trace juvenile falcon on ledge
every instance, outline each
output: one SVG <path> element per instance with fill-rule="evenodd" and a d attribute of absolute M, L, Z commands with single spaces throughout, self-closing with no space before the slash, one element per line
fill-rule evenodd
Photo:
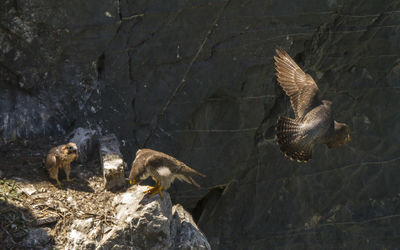
<path fill-rule="evenodd" d="M 59 187 L 61 187 L 61 183 L 58 178 L 58 174 L 59 168 L 63 168 L 67 178 L 68 183 L 71 180 L 69 176 L 70 174 L 70 165 L 72 161 L 78 159 L 78 149 L 76 143 L 70 142 L 67 144 L 61 145 L 51 148 L 47 154 L 45 162 L 45 166 L 49 173 L 50 178 L 55 179 Z"/>
<path fill-rule="evenodd" d="M 162 198 L 162 190 L 168 189 L 175 179 L 178 179 L 199 187 L 201 186 L 191 177 L 197 175 L 204 177 L 206 176 L 192 169 L 182 162 L 173 157 L 161 152 L 150 149 L 139 149 L 136 153 L 135 159 L 133 162 L 129 177 L 130 183 L 131 185 L 137 184 L 151 176 L 156 183 L 155 187 L 152 187 L 144 193 L 150 193 L 150 197 L 158 193 Z"/>
<path fill-rule="evenodd" d="M 305 162 L 311 159 L 313 146 L 316 144 L 326 144 L 331 148 L 350 142 L 349 128 L 347 124 L 338 122 L 333 119 L 331 107 L 332 102 L 325 100 L 319 100 L 318 95 L 318 87 L 311 76 L 305 73 L 283 49 L 276 49 L 277 56 L 274 56 L 277 80 L 285 92 L 290 97 L 291 105 L 295 115 L 294 119 L 282 116 L 278 118 L 276 129 L 277 130 L 276 141 L 280 146 L 280 150 L 288 157 L 292 160 L 296 160 L 300 162 Z"/>

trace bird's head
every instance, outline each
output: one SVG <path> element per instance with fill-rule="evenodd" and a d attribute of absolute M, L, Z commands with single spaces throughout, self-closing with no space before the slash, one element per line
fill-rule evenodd
<path fill-rule="evenodd" d="M 343 144 L 346 144 L 351 141 L 350 132 L 349 128 L 347 124 L 334 121 L 334 133 L 332 138 L 330 142 L 328 143 L 327 144 L 329 148 L 331 148 L 339 146 Z"/>
<path fill-rule="evenodd" d="M 70 157 L 74 159 L 78 159 L 79 154 L 78 153 L 78 148 L 76 144 L 72 142 L 70 142 L 64 146 L 63 149 L 66 154 Z"/>

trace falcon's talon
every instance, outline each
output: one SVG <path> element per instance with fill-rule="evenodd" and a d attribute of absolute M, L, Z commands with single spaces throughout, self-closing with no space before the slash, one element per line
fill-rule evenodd
<path fill-rule="evenodd" d="M 142 193 L 146 193 L 146 194 L 150 193 L 150 196 L 148 197 L 151 197 L 155 195 L 155 194 L 159 194 L 161 198 L 163 198 L 162 193 L 162 187 L 158 185 L 157 185 L 153 187 L 151 187 L 147 190 Z"/>
<path fill-rule="evenodd" d="M 151 185 L 147 190 L 142 193 L 147 193 L 151 192 L 158 187 L 156 186 L 153 187 Z"/>
<path fill-rule="evenodd" d="M 59 188 L 62 188 L 62 184 L 61 183 L 58 179 L 56 179 L 57 185 Z"/>
<path fill-rule="evenodd" d="M 65 181 L 70 182 L 74 182 L 75 180 L 75 178 L 67 178 L 67 180 Z"/>

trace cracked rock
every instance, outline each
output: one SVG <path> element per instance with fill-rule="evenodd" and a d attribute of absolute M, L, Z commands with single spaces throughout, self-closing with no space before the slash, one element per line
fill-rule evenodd
<path fill-rule="evenodd" d="M 99 150 L 104 179 L 105 187 L 108 190 L 115 190 L 124 186 L 125 183 L 124 170 L 126 164 L 122 158 L 119 148 L 119 143 L 117 137 L 113 134 L 109 134 L 111 135 L 104 136 L 99 139 Z"/>
<path fill-rule="evenodd" d="M 187 250 L 194 249 L 211 249 L 211 247 L 205 236 L 199 229 L 193 219 L 191 214 L 183 208 L 180 204 L 177 204 L 172 207 L 173 221 L 171 228 L 171 230 L 174 235 L 174 241 L 176 249 L 183 249 Z"/>
<path fill-rule="evenodd" d="M 163 198 L 157 195 L 150 198 L 142 193 L 149 188 L 146 186 L 136 186 L 115 197 L 112 204 L 112 208 L 114 212 L 114 217 L 110 218 L 113 222 L 111 226 L 104 225 L 101 220 L 90 218 L 83 220 L 74 220 L 69 233 L 68 231 L 68 240 L 66 245 L 66 249 L 174 249 L 211 249 L 207 240 L 194 222 L 191 216 L 182 206 L 178 205 L 172 206 L 170 197 L 168 193 L 163 192 Z"/>
<path fill-rule="evenodd" d="M 79 155 L 78 162 L 83 163 L 87 162 L 91 155 L 92 155 L 96 142 L 95 143 L 97 133 L 95 130 L 83 128 L 79 127 L 73 131 L 70 141 L 76 143 L 77 146 L 79 151 Z"/>

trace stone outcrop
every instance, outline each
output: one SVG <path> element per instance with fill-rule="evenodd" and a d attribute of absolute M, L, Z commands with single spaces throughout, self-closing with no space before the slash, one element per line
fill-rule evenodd
<path fill-rule="evenodd" d="M 126 163 L 124 161 L 119 149 L 119 142 L 117 138 L 114 134 L 108 134 L 110 135 L 103 136 L 99 138 L 99 153 L 104 180 L 104 185 L 107 190 L 115 190 L 120 188 L 125 185 L 124 169 L 126 167 Z"/>
<path fill-rule="evenodd" d="M 84 128 L 79 127 L 73 131 L 73 132 L 69 141 L 75 142 L 77 146 L 79 151 L 79 156 L 78 160 L 80 163 L 84 163 L 88 161 L 92 155 L 95 147 L 98 134 L 95 130 Z"/>
<path fill-rule="evenodd" d="M 197 226 L 193 219 L 191 214 L 187 211 L 179 204 L 172 206 L 172 214 L 171 233 L 174 240 L 174 248 L 179 249 L 191 250 L 192 249 L 211 249 L 210 245 L 207 240 L 204 234 L 200 230 Z"/>
<path fill-rule="evenodd" d="M 168 193 L 163 192 L 163 198 L 157 195 L 151 198 L 142 194 L 149 187 L 145 186 L 135 186 L 127 191 L 116 196 L 113 201 L 113 208 L 115 212 L 115 218 L 109 218 L 113 223 L 105 225 L 103 221 L 90 218 L 83 220 L 75 220 L 72 224 L 71 229 L 68 233 L 68 241 L 65 249 L 211 249 L 209 244 L 203 233 L 199 230 L 190 215 L 182 206 L 178 205 L 172 206 L 170 197 Z"/>

